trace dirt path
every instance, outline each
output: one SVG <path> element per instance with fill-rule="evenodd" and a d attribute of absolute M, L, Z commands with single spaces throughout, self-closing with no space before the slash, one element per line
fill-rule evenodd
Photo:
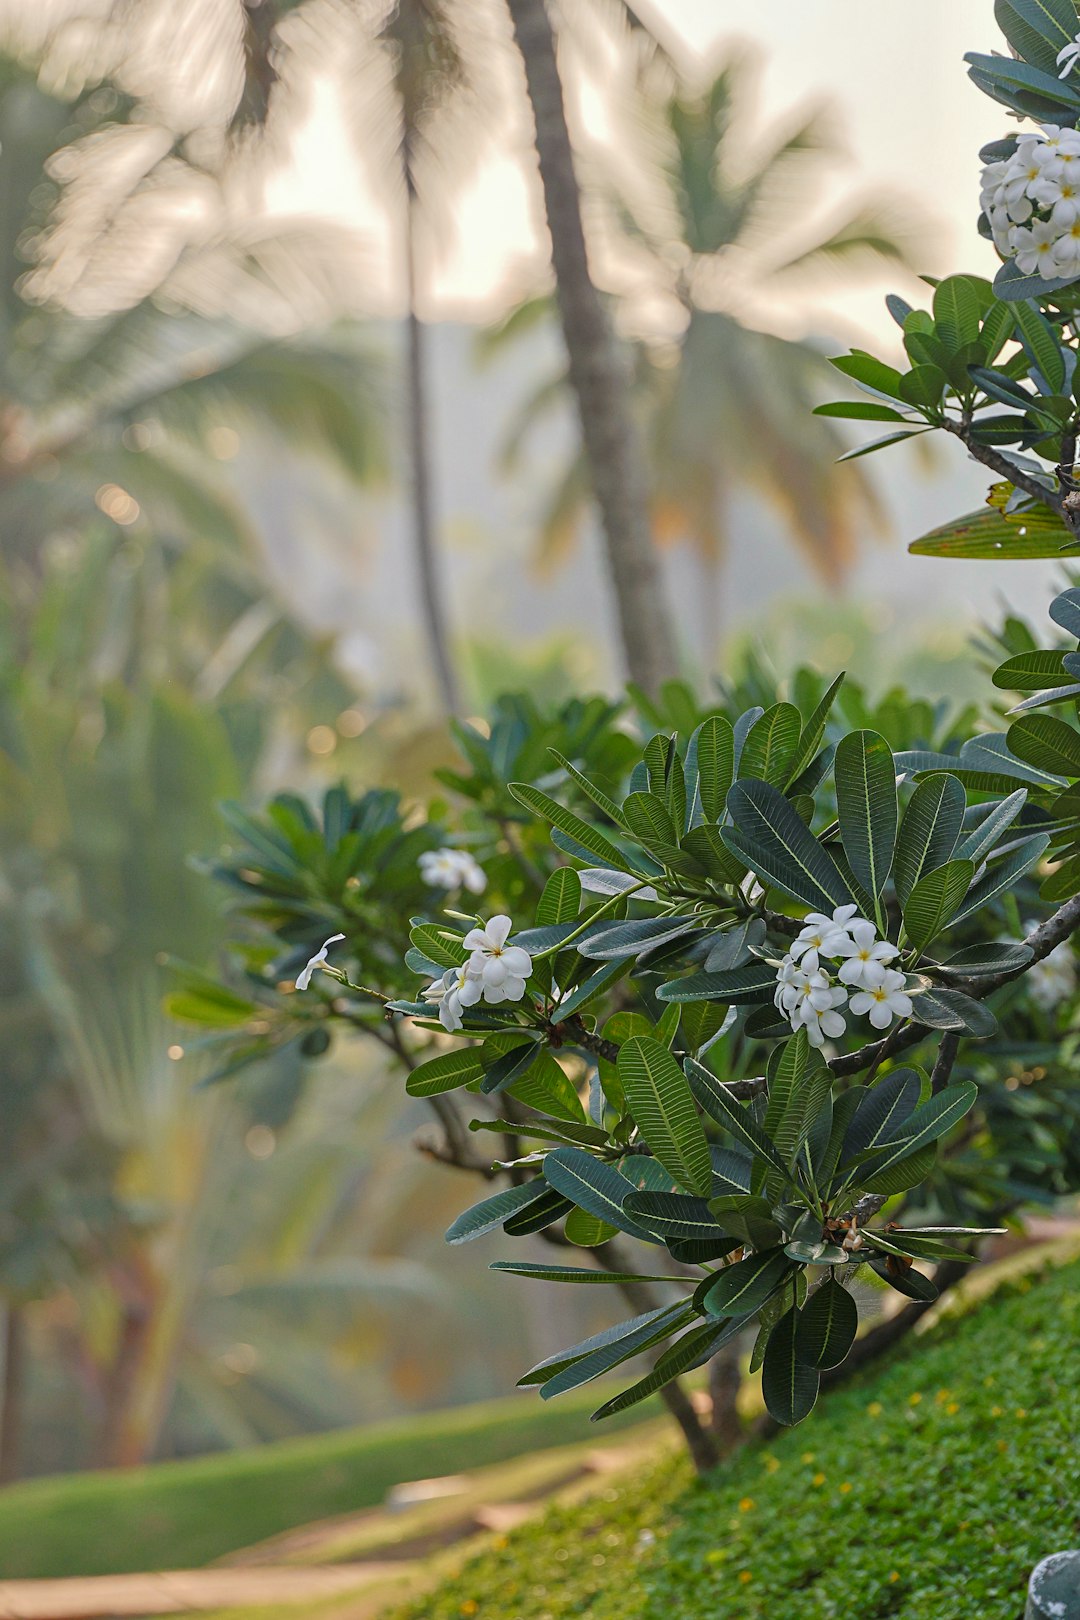
<path fill-rule="evenodd" d="M 309 1567 L 212 1568 L 199 1570 L 57 1579 L 0 1581 L 0 1620 L 101 1620 L 107 1616 L 126 1617 L 170 1614 L 263 1604 L 307 1602 L 360 1592 L 366 1585 L 381 1584 L 408 1572 L 408 1563 L 373 1562 Z"/>

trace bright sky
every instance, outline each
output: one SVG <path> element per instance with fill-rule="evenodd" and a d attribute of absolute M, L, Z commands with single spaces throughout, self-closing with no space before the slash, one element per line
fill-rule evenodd
<path fill-rule="evenodd" d="M 975 230 L 979 146 L 1005 129 L 1003 112 L 972 86 L 961 63 L 965 49 L 1001 47 L 988 0 L 768 0 L 641 0 L 640 8 L 685 57 L 689 71 L 703 73 L 736 39 L 757 45 L 762 55 L 761 108 L 765 125 L 823 98 L 834 105 L 848 158 L 838 168 L 837 195 L 857 193 L 881 203 L 909 200 L 931 214 L 939 247 L 926 270 L 994 269 L 991 251 Z M 545 260 L 530 192 L 518 155 L 524 132 L 509 113 L 454 201 L 454 233 L 444 245 L 425 300 L 428 317 L 483 318 L 523 287 L 536 287 Z M 330 76 L 320 84 L 308 119 L 296 142 L 294 166 L 274 180 L 268 201 L 277 209 L 307 208 L 348 222 L 362 230 L 370 243 L 370 307 L 389 311 L 401 282 L 392 230 L 344 134 L 339 85 Z M 800 306 L 799 323 L 889 330 L 881 305 L 883 282 L 841 298 L 824 286 Z M 593 136 L 603 139 L 612 85 L 596 78 L 580 88 L 579 114 Z"/>

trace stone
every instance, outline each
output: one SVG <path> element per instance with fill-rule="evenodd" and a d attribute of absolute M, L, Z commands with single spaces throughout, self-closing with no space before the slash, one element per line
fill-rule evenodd
<path fill-rule="evenodd" d="M 1025 1620 L 1080 1620 L 1080 1550 L 1054 1553 L 1038 1563 L 1031 1577 Z"/>

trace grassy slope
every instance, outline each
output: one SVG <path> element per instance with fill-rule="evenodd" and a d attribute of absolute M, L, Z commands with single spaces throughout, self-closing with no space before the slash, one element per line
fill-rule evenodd
<path fill-rule="evenodd" d="M 585 1391 L 566 1405 L 544 1406 L 530 1394 L 362 1429 L 344 1431 L 242 1451 L 124 1471 L 57 1476 L 17 1485 L 0 1494 L 0 1572 L 4 1578 L 97 1574 L 197 1566 L 303 1523 L 376 1505 L 394 1483 L 459 1472 L 537 1449 L 604 1438 L 588 1425 L 596 1391 Z M 658 1408 L 653 1403 L 627 1415 L 630 1421 L 654 1417 Z"/>
<path fill-rule="evenodd" d="M 694 1484 L 682 1460 L 668 1460 L 579 1506 L 558 1507 L 486 1551 L 400 1616 L 400 1620 L 607 1620 L 845 1620 L 1017 1620 L 1030 1568 L 1046 1553 L 1080 1544 L 1080 1381 L 1076 1376 L 1080 1329 L 1080 1263 L 1072 1261 L 1037 1281 L 1020 1277 L 966 1317 L 941 1323 L 916 1349 L 830 1396 L 805 1424 L 765 1446 L 750 1446 L 708 1484 Z"/>

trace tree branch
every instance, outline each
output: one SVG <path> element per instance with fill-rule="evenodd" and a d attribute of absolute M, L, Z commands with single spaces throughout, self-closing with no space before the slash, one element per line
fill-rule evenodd
<path fill-rule="evenodd" d="M 1062 494 L 1050 489 L 1015 464 L 1006 456 L 989 446 L 980 443 L 971 436 L 969 418 L 958 422 L 946 417 L 940 424 L 943 430 L 959 438 L 973 458 L 997 473 L 1013 485 L 1056 512 L 1071 527 L 1075 527 L 1064 507 Z"/>

